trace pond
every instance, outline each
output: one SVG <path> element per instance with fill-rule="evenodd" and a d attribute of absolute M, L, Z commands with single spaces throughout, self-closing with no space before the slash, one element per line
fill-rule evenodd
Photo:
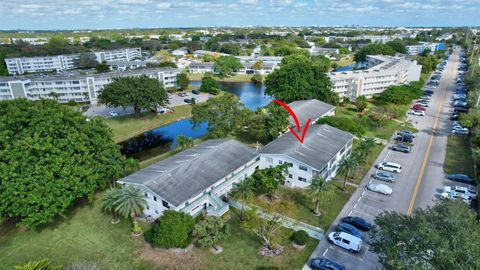
<path fill-rule="evenodd" d="M 132 157 L 141 161 L 169 151 L 176 148 L 176 137 L 182 135 L 196 139 L 207 135 L 208 122 L 203 123 L 195 127 L 191 121 L 191 118 L 189 118 L 153 129 L 129 140 L 125 142 L 120 143 L 121 147 L 121 152 L 128 157 Z M 262 107 L 268 104 L 273 99 L 265 94 L 265 87 L 251 82 L 222 82 L 220 84 L 223 89 L 238 96 L 241 102 L 248 108 L 255 111 L 258 107 Z M 200 87 L 201 81 L 192 81 L 191 85 Z"/>

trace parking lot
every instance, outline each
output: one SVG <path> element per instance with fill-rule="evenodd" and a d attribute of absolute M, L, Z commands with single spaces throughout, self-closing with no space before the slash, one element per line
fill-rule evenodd
<path fill-rule="evenodd" d="M 325 235 L 326 238 L 329 233 L 335 231 L 340 219 L 345 216 L 360 216 L 371 223 L 379 213 L 391 210 L 406 213 L 411 212 L 416 207 L 421 207 L 432 204 L 438 197 L 438 192 L 447 181 L 443 172 L 443 163 L 446 147 L 446 139 L 450 132 L 451 125 L 449 119 L 451 112 L 450 108 L 452 89 L 454 89 L 458 62 L 458 50 L 450 58 L 440 80 L 439 85 L 432 96 L 429 105 L 425 112 L 425 116 L 408 115 L 409 119 L 418 131 L 414 140 L 411 154 L 393 151 L 389 149 L 394 143 L 392 139 L 387 145 L 376 160 L 376 164 L 387 161 L 402 164 L 402 172 L 395 175 L 395 183 L 386 183 L 382 181 L 372 179 L 371 176 L 378 171 L 373 166 L 362 181 L 359 187 L 344 207 Z M 381 269 L 377 257 L 370 249 L 367 235 L 360 253 L 351 253 L 339 247 L 329 244 L 326 239 L 321 241 L 310 258 L 324 257 L 342 264 L 348 269 Z M 373 181 L 383 183 L 392 188 L 393 193 L 388 196 L 370 191 L 365 187 Z M 306 264 L 303 269 L 310 269 Z"/>
<path fill-rule="evenodd" d="M 90 117 L 98 116 L 111 117 L 110 112 L 115 112 L 118 116 L 123 115 L 134 114 L 133 107 L 127 107 L 125 110 L 121 107 L 117 107 L 111 108 L 101 104 L 91 104 L 88 109 L 88 110 L 83 113 L 85 116 Z M 193 94 L 190 91 L 188 96 L 182 97 L 178 96 L 178 93 L 170 94 L 169 92 L 169 103 L 167 107 L 172 107 L 180 105 L 186 105 L 185 99 L 194 97 L 197 103 L 200 102 L 204 102 L 209 99 L 211 95 L 207 93 Z"/>

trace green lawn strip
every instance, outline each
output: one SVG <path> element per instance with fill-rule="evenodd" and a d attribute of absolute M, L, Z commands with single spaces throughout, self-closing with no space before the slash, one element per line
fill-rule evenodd
<path fill-rule="evenodd" d="M 325 230 L 328 228 L 350 197 L 354 190 L 352 187 L 348 187 L 346 192 L 342 191 L 338 183 L 334 183 L 336 186 L 333 196 L 326 202 L 320 205 L 322 217 L 314 216 L 313 211 L 315 205 L 306 195 L 306 190 L 283 187 L 279 188 L 276 194 L 281 200 L 270 202 L 259 196 L 247 201 L 247 204 L 260 207 L 268 212 L 275 212 L 302 222 L 319 227 Z"/>
<path fill-rule="evenodd" d="M 63 265 L 78 261 L 97 262 L 101 269 L 155 269 L 144 262 L 140 261 L 135 253 L 143 244 L 143 237 L 135 238 L 131 236 L 131 222 L 124 219 L 117 225 L 110 224 L 111 216 L 101 212 L 98 198 L 92 205 L 85 202 L 73 206 L 65 219 L 60 219 L 53 224 L 46 226 L 35 231 L 4 224 L 0 228 L 0 269 L 14 269 L 14 266 L 32 260 L 47 258 L 55 265 Z"/>
<path fill-rule="evenodd" d="M 444 164 L 444 170 L 446 174 L 460 173 L 465 174 L 470 176 L 474 176 L 474 169 L 471 146 L 470 147 L 469 137 L 457 136 L 449 136 L 447 146 Z"/>
<path fill-rule="evenodd" d="M 122 142 L 157 127 L 171 123 L 183 119 L 185 119 L 191 116 L 191 105 L 181 105 L 179 106 L 175 106 L 173 113 L 159 115 L 151 113 L 147 113 L 138 118 L 131 115 L 121 116 L 112 118 L 104 119 L 106 123 L 112 130 L 115 142 Z"/>
<path fill-rule="evenodd" d="M 306 245 L 304 250 L 296 250 L 292 245 L 290 238 L 293 231 L 282 227 L 275 234 L 273 244 L 285 246 L 285 250 L 281 255 L 272 258 L 260 256 L 257 254 L 262 245 L 262 240 L 251 231 L 245 229 L 240 226 L 237 210 L 231 210 L 231 217 L 228 223 L 231 231 L 231 236 L 218 244 L 225 250 L 221 254 L 214 255 L 207 249 L 195 249 L 194 257 L 200 257 L 203 261 L 200 269 L 257 269 L 260 267 L 275 266 L 279 269 L 300 269 L 306 262 L 318 243 L 318 240 L 310 238 Z"/>

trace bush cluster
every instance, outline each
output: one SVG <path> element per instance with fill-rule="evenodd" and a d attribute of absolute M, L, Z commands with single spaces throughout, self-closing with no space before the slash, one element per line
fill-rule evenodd
<path fill-rule="evenodd" d="M 309 236 L 307 232 L 303 230 L 298 230 L 300 231 L 296 231 L 292 234 L 291 239 L 295 244 L 300 245 L 305 245 L 309 238 Z"/>

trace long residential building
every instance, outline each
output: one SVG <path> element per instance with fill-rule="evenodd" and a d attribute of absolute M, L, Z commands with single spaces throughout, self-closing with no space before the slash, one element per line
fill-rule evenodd
<path fill-rule="evenodd" d="M 366 69 L 361 70 L 357 70 L 337 72 L 330 72 L 329 76 L 332 82 L 332 90 L 338 94 L 342 98 L 347 97 L 354 101 L 359 96 L 371 97 L 382 92 L 388 87 L 392 85 L 396 85 L 405 84 L 410 82 L 419 80 L 422 66 L 417 64 L 417 62 L 408 60 L 403 57 L 399 57 L 378 55 L 373 56 L 369 55 L 366 60 Z"/>
<path fill-rule="evenodd" d="M 70 54 L 68 55 L 45 56 L 33 57 L 5 58 L 5 61 L 9 74 L 13 75 L 29 73 L 69 70 L 77 68 L 75 62 L 80 56 L 80 54 Z M 141 58 L 141 48 L 125 48 L 125 49 L 91 52 L 95 55 L 95 59 L 98 63 L 116 61 L 130 61 L 136 59 Z"/>
<path fill-rule="evenodd" d="M 64 103 L 72 100 L 79 102 L 88 102 L 96 103 L 97 97 L 99 93 L 105 85 L 111 83 L 114 77 L 134 76 L 133 77 L 145 75 L 151 78 L 154 78 L 162 82 L 165 88 L 169 88 L 176 87 L 176 81 L 177 75 L 181 72 L 177 69 L 171 68 L 153 68 L 149 69 L 141 69 L 122 72 L 112 72 L 96 74 L 82 74 L 75 72 L 64 72 L 59 74 L 49 75 L 34 74 L 21 76 L 10 76 L 0 77 L 0 100 L 7 100 L 17 98 L 25 98 L 35 100 L 46 98 L 52 98 L 54 92 L 60 102 Z"/>
<path fill-rule="evenodd" d="M 425 50 L 429 49 L 431 53 L 433 53 L 438 50 L 445 50 L 445 45 L 446 44 L 442 43 L 421 42 L 419 44 L 415 45 L 408 45 L 406 46 L 407 52 L 407 54 L 412 56 L 422 54 Z"/>

